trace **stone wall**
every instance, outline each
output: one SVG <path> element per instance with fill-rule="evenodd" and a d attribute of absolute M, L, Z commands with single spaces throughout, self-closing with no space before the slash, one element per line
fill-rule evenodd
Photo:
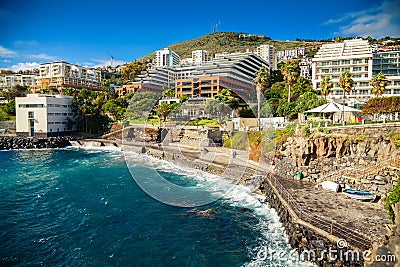
<path fill-rule="evenodd" d="M 370 137 L 375 136 L 384 135 L 392 133 L 399 133 L 400 131 L 400 123 L 384 123 L 386 124 L 356 125 L 351 127 L 345 126 L 347 127 L 331 127 L 325 128 L 328 130 L 332 133 L 347 135 L 351 135 L 356 136 L 361 135 Z"/>
<path fill-rule="evenodd" d="M 400 171 L 389 167 L 391 160 L 400 160 L 400 149 L 395 146 L 391 141 L 389 137 L 380 136 L 380 137 L 364 139 L 364 140 L 351 139 L 343 137 L 320 137 L 316 138 L 294 137 L 289 138 L 285 144 L 283 144 L 277 152 L 278 158 L 276 161 L 276 170 L 278 174 L 284 175 L 295 178 L 300 171 L 304 180 L 315 182 L 321 182 L 325 180 L 335 181 L 340 184 L 342 188 L 348 188 L 362 190 L 369 190 L 378 193 L 384 198 L 397 184 L 397 180 L 400 175 Z"/>

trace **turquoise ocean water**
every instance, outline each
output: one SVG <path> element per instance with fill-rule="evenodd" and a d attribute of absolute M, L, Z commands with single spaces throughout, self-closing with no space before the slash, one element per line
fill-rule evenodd
<path fill-rule="evenodd" d="M 219 190 L 219 200 L 204 206 L 193 208 L 186 208 L 171 206 L 158 201 L 142 191 L 130 174 L 122 152 L 115 151 L 69 148 L 65 149 L 37 150 L 0 151 L 0 266 L 301 266 L 310 264 L 300 263 L 292 256 L 282 227 L 274 210 L 259 202 L 256 197 L 240 186 L 235 186 L 226 192 Z M 155 169 L 166 179 L 174 183 L 184 185 L 195 185 L 215 178 L 205 173 L 195 172 L 174 167 L 165 162 L 145 159 L 135 156 L 143 174 L 146 170 Z M 273 251 L 274 256 L 263 257 L 260 251 Z M 210 210 L 207 214 L 201 213 Z"/>

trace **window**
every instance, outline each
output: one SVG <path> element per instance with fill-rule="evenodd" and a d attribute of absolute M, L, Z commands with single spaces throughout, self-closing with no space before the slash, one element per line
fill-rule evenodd
<path fill-rule="evenodd" d="M 330 62 L 322 62 L 322 66 L 328 66 Z"/>
<path fill-rule="evenodd" d="M 363 76 L 360 74 L 355 74 L 354 73 L 353 78 L 360 78 Z"/>
<path fill-rule="evenodd" d="M 329 69 L 322 69 L 321 72 L 324 73 L 329 73 Z"/>
<path fill-rule="evenodd" d="M 353 67 L 353 71 L 361 71 L 361 67 Z"/>
<path fill-rule="evenodd" d="M 34 119 L 34 112 L 30 111 L 28 113 L 28 118 L 30 119 Z"/>
<path fill-rule="evenodd" d="M 362 63 L 362 60 L 360 59 L 354 59 L 353 61 L 353 65 L 354 64 Z"/>
<path fill-rule="evenodd" d="M 364 87 L 369 85 L 369 82 L 360 82 L 360 86 L 363 86 Z"/>
<path fill-rule="evenodd" d="M 367 71 L 368 71 L 368 66 L 364 67 L 364 70 Z"/>
<path fill-rule="evenodd" d="M 342 65 L 350 64 L 350 60 L 342 60 Z"/>
<path fill-rule="evenodd" d="M 337 61 L 332 61 L 332 64 L 330 65 L 338 65 L 340 63 Z"/>
<path fill-rule="evenodd" d="M 340 68 L 332 68 L 332 73 L 339 72 L 340 72 Z"/>
<path fill-rule="evenodd" d="M 350 70 L 349 66 L 348 68 L 342 68 L 342 72 L 349 71 L 350 71 Z"/>
<path fill-rule="evenodd" d="M 42 108 L 45 106 L 42 104 L 19 104 L 19 108 Z"/>
<path fill-rule="evenodd" d="M 386 89 L 384 92 L 384 94 L 391 94 L 391 89 Z"/>
<path fill-rule="evenodd" d="M 393 92 L 395 94 L 400 94 L 400 89 L 394 89 Z"/>
<path fill-rule="evenodd" d="M 394 81 L 394 86 L 399 86 L 400 85 L 400 81 Z"/>
<path fill-rule="evenodd" d="M 340 78 L 336 75 L 332 76 L 332 79 L 336 79 Z"/>

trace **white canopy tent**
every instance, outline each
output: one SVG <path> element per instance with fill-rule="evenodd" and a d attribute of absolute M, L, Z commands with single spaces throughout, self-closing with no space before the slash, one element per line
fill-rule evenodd
<path fill-rule="evenodd" d="M 331 102 L 320 106 L 304 112 L 305 113 L 334 113 L 343 112 L 343 105 L 333 102 Z M 344 112 L 348 112 L 361 113 L 361 110 L 355 109 L 350 107 L 344 106 Z"/>

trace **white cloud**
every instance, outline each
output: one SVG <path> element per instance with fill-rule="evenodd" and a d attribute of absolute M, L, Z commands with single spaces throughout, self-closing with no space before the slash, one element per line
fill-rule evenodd
<path fill-rule="evenodd" d="M 359 11 L 346 14 L 340 18 L 336 19 L 330 19 L 323 24 L 336 24 L 334 23 L 346 24 L 339 28 L 339 32 L 344 35 L 352 35 L 365 37 L 370 36 L 377 38 L 381 38 L 387 36 L 397 37 L 400 36 L 400 20 L 398 14 L 398 10 L 400 10 L 400 1 L 394 0 L 388 0 L 383 2 L 378 6 L 364 10 Z"/>
<path fill-rule="evenodd" d="M 42 54 L 37 54 L 27 55 L 27 58 L 39 60 L 55 60 L 56 58 L 55 56 L 51 56 L 44 53 L 40 53 Z"/>
<path fill-rule="evenodd" d="M 17 55 L 17 53 L 0 45 L 0 57 L 9 58 L 18 56 Z"/>
<path fill-rule="evenodd" d="M 8 63 L 12 62 L 10 61 L 12 60 L 5 59 L 1 62 Z"/>
<path fill-rule="evenodd" d="M 38 68 L 40 64 L 36 62 L 25 62 L 23 63 L 18 63 L 8 68 L 12 70 L 13 71 L 26 70 L 30 70 L 36 68 Z"/>

